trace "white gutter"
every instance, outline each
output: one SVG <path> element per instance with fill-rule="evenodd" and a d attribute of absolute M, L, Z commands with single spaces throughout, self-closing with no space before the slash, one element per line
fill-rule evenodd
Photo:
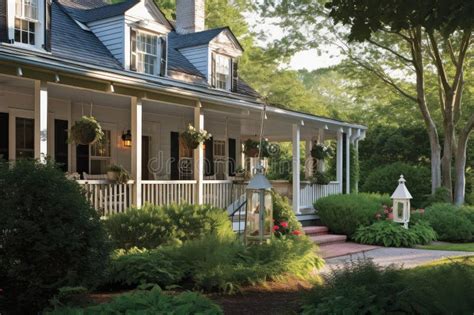
<path fill-rule="evenodd" d="M 6 49 L 0 46 L 0 60 L 11 62 L 24 63 L 28 65 L 47 69 L 54 72 L 61 71 L 76 75 L 88 77 L 116 84 L 118 84 L 167 93 L 210 102 L 217 102 L 224 105 L 241 107 L 261 111 L 263 103 L 258 100 L 243 96 L 236 97 L 230 93 L 225 93 L 207 89 L 165 78 L 146 78 L 142 75 L 124 71 L 88 65 L 87 68 L 82 65 L 77 66 L 60 63 L 50 60 L 38 59 L 37 55 L 25 53 L 24 51 L 18 51 L 21 55 L 12 54 L 10 49 Z M 271 106 L 267 106 L 267 111 L 271 113 L 292 117 L 299 120 L 307 120 L 322 123 L 327 123 L 343 127 L 360 129 L 364 130 L 368 128 L 362 125 L 354 124 L 308 114 L 296 112 Z M 56 59 L 48 55 L 44 55 L 49 59 Z"/>

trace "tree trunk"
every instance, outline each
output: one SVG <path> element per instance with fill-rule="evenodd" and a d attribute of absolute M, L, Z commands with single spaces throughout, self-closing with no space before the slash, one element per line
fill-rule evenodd
<path fill-rule="evenodd" d="M 465 178 L 466 160 L 467 143 L 468 143 L 470 133 L 474 127 L 474 116 L 473 114 L 463 130 L 460 132 L 457 147 L 455 159 L 455 180 L 456 178 L 455 186 L 454 201 L 456 205 L 460 205 L 464 204 L 465 200 L 465 188 L 466 182 Z"/>
<path fill-rule="evenodd" d="M 431 169 L 432 185 L 432 189 L 431 191 L 433 195 L 437 188 L 441 187 L 441 148 L 437 131 L 436 127 L 429 127 L 427 130 L 429 135 L 431 152 Z"/>
<path fill-rule="evenodd" d="M 446 188 L 449 192 L 450 200 L 453 201 L 452 194 L 453 189 L 452 184 L 452 166 L 453 154 L 454 132 L 454 127 L 451 118 L 449 121 L 445 121 L 444 126 L 444 132 L 445 134 L 443 146 L 443 154 L 441 162 L 442 180 L 442 186 Z"/>

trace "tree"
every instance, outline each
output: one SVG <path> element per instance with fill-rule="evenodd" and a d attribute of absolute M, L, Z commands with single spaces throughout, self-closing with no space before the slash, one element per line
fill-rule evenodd
<path fill-rule="evenodd" d="M 431 150 L 432 193 L 441 185 L 452 191 L 451 168 L 455 151 L 455 186 L 454 201 L 459 204 L 464 202 L 465 188 L 466 153 L 469 137 L 474 127 L 474 113 L 471 102 L 464 102 L 463 95 L 466 84 L 470 79 L 470 64 L 465 62 L 472 54 L 472 28 L 474 24 L 474 2 L 458 0 L 392 1 L 360 0 L 335 0 L 327 2 L 324 7 L 316 1 L 265 0 L 263 7 L 265 16 L 279 17 L 279 24 L 286 29 L 287 34 L 277 46 L 290 54 L 302 48 L 315 47 L 321 42 L 330 40 L 337 43 L 348 58 L 380 80 L 419 108 L 428 132 Z M 438 126 L 433 114 L 437 110 L 441 111 L 444 139 L 441 144 Z M 324 18 L 330 16 L 334 23 L 329 24 Z M 431 96 L 437 92 L 437 100 Z"/>

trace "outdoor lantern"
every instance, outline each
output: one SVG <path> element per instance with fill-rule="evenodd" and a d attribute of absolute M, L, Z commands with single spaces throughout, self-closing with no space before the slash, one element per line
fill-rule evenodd
<path fill-rule="evenodd" d="M 273 211 L 271 189 L 271 185 L 267 178 L 263 175 L 263 167 L 259 164 L 256 168 L 256 173 L 249 183 L 246 189 L 247 205 L 246 209 L 245 222 L 244 239 L 245 243 L 257 242 L 261 242 L 272 237 L 273 233 Z"/>
<path fill-rule="evenodd" d="M 393 222 L 403 223 L 404 227 L 408 229 L 408 224 L 410 217 L 410 201 L 412 197 L 405 184 L 406 182 L 403 175 L 401 175 L 399 180 L 399 184 L 395 191 L 390 198 L 393 200 Z"/>
<path fill-rule="evenodd" d="M 132 145 L 132 138 L 131 131 L 129 130 L 127 130 L 127 132 L 123 134 L 121 138 L 122 138 L 124 148 L 125 147 L 131 147 Z"/>

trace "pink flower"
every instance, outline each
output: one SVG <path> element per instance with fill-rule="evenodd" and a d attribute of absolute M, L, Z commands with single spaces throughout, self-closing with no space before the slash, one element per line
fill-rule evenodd
<path fill-rule="evenodd" d="M 294 235 L 301 235 L 301 231 L 297 230 L 295 230 L 291 233 Z"/>
<path fill-rule="evenodd" d="M 382 216 L 380 213 L 376 213 L 375 217 L 377 217 L 375 218 L 379 220 Z"/>
<path fill-rule="evenodd" d="M 274 225 L 273 227 L 273 231 L 275 231 L 279 230 L 279 226 L 278 225 Z"/>
<path fill-rule="evenodd" d="M 281 227 L 287 228 L 288 227 L 288 223 L 286 222 L 282 222 L 280 223 Z"/>
<path fill-rule="evenodd" d="M 390 213 L 389 212 L 389 211 L 386 207 L 384 210 L 385 215 L 386 214 Z"/>
<path fill-rule="evenodd" d="M 392 221 L 394 217 L 393 213 L 389 213 L 388 218 L 388 219 L 392 219 Z"/>

